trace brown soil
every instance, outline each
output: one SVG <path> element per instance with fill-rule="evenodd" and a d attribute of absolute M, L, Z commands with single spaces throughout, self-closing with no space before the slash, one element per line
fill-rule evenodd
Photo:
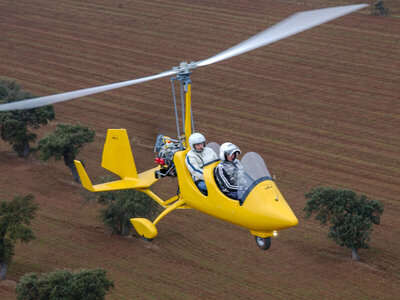
<path fill-rule="evenodd" d="M 197 69 L 193 72 L 193 108 L 197 131 L 203 132 L 209 140 L 218 142 L 233 141 L 245 152 L 254 151 L 263 155 L 279 187 L 301 222 L 297 227 L 282 232 L 267 252 L 259 250 L 248 231 L 190 210 L 180 210 L 167 216 L 158 224 L 159 236 L 150 244 L 135 237 L 125 238 L 110 233 L 97 218 L 100 205 L 83 203 L 82 187 L 72 182 L 72 176 L 62 162 L 40 163 L 35 153 L 26 160 L 16 157 L 5 142 L 0 141 L 0 182 L 1 198 L 10 199 L 16 194 L 33 193 L 40 208 L 33 223 L 36 239 L 28 244 L 18 244 L 7 278 L 16 282 L 27 272 L 49 272 L 56 269 L 105 268 L 116 284 L 107 299 L 265 299 L 395 299 L 400 291 L 399 193 L 400 189 L 400 76 L 400 30 L 399 7 L 391 1 L 393 15 L 387 18 L 372 17 L 366 9 L 268 46 L 214 65 Z M 0 4 L 0 74 L 15 79 L 27 90 L 37 95 L 46 95 L 152 75 L 169 69 L 183 60 L 201 60 L 217 53 L 264 29 L 294 12 L 326 6 L 328 1 L 239 1 L 47 1 L 5 1 Z M 108 174 L 100 167 L 102 148 L 107 128 L 127 128 L 138 168 L 142 170 L 153 166 L 153 146 L 158 133 L 176 136 L 170 84 L 168 78 L 150 82 L 56 105 L 56 122 L 37 131 L 39 138 L 52 131 L 57 123 L 83 123 L 96 130 L 96 139 L 79 153 L 92 179 Z M 349 188 L 384 203 L 385 211 L 371 238 L 369 250 L 360 250 L 361 263 L 352 262 L 350 251 L 339 247 L 326 237 L 327 228 L 321 228 L 315 220 L 303 220 L 304 193 L 319 185 Z M 176 182 L 168 180 L 157 184 L 156 191 L 166 197 L 176 192 Z M 0 298 L 12 299 L 16 297 L 11 288 L 1 283 Z M 356 1 L 339 1 L 346 5 Z"/>

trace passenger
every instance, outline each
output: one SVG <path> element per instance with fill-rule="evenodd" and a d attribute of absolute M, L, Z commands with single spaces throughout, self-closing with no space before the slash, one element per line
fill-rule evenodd
<path fill-rule="evenodd" d="M 203 194 L 207 195 L 207 190 L 205 182 L 204 183 L 203 169 L 205 165 L 218 159 L 216 153 L 210 148 L 206 146 L 206 142 L 205 138 L 202 134 L 198 133 L 193 133 L 189 138 L 189 143 L 191 150 L 187 153 L 185 163 L 190 172 L 195 183 L 199 189 Z"/>
<path fill-rule="evenodd" d="M 217 166 L 214 171 L 216 182 L 222 192 L 227 196 L 238 201 L 239 199 L 238 191 L 245 188 L 240 184 L 239 178 L 245 178 L 246 174 L 241 163 L 237 158 L 237 156 L 242 153 L 239 148 L 235 145 L 228 142 L 221 145 L 220 150 L 220 158 L 221 162 Z"/>

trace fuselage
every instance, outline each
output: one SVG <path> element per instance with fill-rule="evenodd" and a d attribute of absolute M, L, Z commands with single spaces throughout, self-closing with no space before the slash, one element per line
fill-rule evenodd
<path fill-rule="evenodd" d="M 297 225 L 298 221 L 296 217 L 280 192 L 274 181 L 266 179 L 255 183 L 247 192 L 242 203 L 228 197 L 221 192 L 215 181 L 213 171 L 219 161 L 209 165 L 204 168 L 204 177 L 208 192 L 207 196 L 202 194 L 194 183 L 188 170 L 184 162 L 185 157 L 188 150 L 175 152 L 174 161 L 176 167 L 181 195 L 181 199 L 185 201 L 187 205 L 204 213 L 237 225 L 249 229 L 253 235 L 264 237 L 272 236 L 274 231 L 276 231 Z"/>

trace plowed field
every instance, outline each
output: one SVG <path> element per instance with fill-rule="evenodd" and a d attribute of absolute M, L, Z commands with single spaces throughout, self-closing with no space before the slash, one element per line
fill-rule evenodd
<path fill-rule="evenodd" d="M 204 133 L 208 140 L 220 143 L 231 140 L 245 152 L 254 151 L 260 153 L 277 179 L 277 184 L 300 221 L 299 226 L 281 232 L 268 251 L 260 251 L 248 231 L 191 210 L 180 210 L 169 215 L 158 224 L 159 236 L 150 244 L 135 237 L 125 238 L 111 234 L 96 217 L 101 206 L 83 203 L 82 191 L 62 162 L 39 162 L 36 152 L 26 160 L 16 157 L 6 142 L 0 141 L 0 182 L 1 198 L 9 199 L 16 194 L 33 193 L 40 207 L 33 225 L 37 239 L 28 244 L 18 244 L 7 278 L 16 282 L 26 272 L 49 272 L 59 268 L 105 268 L 116 286 L 106 299 L 396 299 L 400 293 L 400 103 L 400 5 L 393 0 L 386 2 L 392 14 L 388 17 L 372 17 L 368 8 L 268 46 L 214 65 L 196 69 L 192 76 L 193 108 L 196 130 Z M 0 76 L 16 79 L 23 88 L 38 96 L 52 94 L 147 76 L 168 70 L 182 61 L 198 61 L 211 56 L 255 34 L 297 11 L 358 2 L 353 1 L 107 1 L 0 0 Z M 166 78 L 56 105 L 56 121 L 36 131 L 40 138 L 54 129 L 57 123 L 83 123 L 96 130 L 96 141 L 83 148 L 79 156 L 93 179 L 108 173 L 100 167 L 102 148 L 107 128 L 127 128 L 137 165 L 140 171 L 153 166 L 153 146 L 158 133 L 176 136 L 170 79 Z M 384 203 L 385 211 L 371 238 L 369 250 L 360 250 L 361 263 L 352 262 L 350 251 L 337 245 L 326 237 L 327 228 L 321 228 L 315 220 L 303 220 L 304 193 L 319 185 L 348 188 Z M 176 192 L 176 182 L 168 179 L 157 184 L 156 190 L 165 197 Z M 15 299 L 12 281 L 0 285 L 0 298 Z"/>

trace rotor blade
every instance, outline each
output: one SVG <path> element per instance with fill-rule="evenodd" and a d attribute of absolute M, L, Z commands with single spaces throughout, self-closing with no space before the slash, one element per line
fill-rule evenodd
<path fill-rule="evenodd" d="M 116 83 L 95 87 L 84 89 L 63 93 L 47 96 L 13 102 L 10 103 L 0 104 L 0 111 L 20 110 L 25 109 L 29 109 L 52 104 L 94 94 L 128 86 L 160 78 L 176 74 L 180 70 L 169 70 L 155 75 L 132 80 Z"/>
<path fill-rule="evenodd" d="M 202 61 L 196 62 L 196 66 L 204 66 L 218 62 L 244 53 L 266 45 L 306 30 L 342 16 L 368 6 L 367 4 L 360 4 L 356 5 L 351 5 L 313 10 L 296 13 L 271 27 L 248 39 L 222 52 Z"/>

